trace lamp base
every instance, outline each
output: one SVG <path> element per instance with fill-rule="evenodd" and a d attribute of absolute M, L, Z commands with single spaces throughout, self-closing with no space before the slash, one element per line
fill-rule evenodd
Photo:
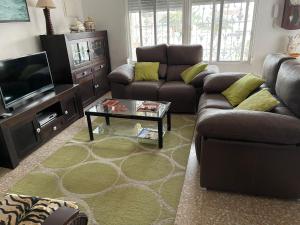
<path fill-rule="evenodd" d="M 43 10 L 45 18 L 46 24 L 47 35 L 53 35 L 54 33 L 53 25 L 52 25 L 50 12 L 49 8 L 44 8 Z"/>

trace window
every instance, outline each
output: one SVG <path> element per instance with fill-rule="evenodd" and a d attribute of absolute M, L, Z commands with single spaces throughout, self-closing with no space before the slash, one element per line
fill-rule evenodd
<path fill-rule="evenodd" d="M 164 43 L 173 44 L 182 44 L 183 36 L 183 6 L 184 0 L 128 0 L 129 21 L 130 33 L 130 38 L 131 56 L 133 60 L 136 59 L 135 52 L 136 47 L 142 46 L 146 46 Z"/>
<path fill-rule="evenodd" d="M 204 60 L 209 62 L 230 61 L 249 61 L 250 55 L 255 4 L 255 0 L 128 0 L 131 56 L 134 61 L 135 57 L 135 51 L 136 47 L 163 43 L 174 44 L 182 44 L 184 39 L 185 44 L 201 44 L 204 49 Z M 184 27 L 183 24 L 190 24 L 190 28 Z M 189 7 L 187 10 L 183 7 Z"/>

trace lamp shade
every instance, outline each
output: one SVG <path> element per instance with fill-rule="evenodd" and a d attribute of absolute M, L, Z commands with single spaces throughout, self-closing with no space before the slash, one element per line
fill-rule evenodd
<path fill-rule="evenodd" d="M 47 8 L 51 9 L 52 8 L 56 8 L 55 4 L 54 4 L 53 0 L 38 0 L 38 3 L 37 1 L 36 7 L 41 8 Z"/>

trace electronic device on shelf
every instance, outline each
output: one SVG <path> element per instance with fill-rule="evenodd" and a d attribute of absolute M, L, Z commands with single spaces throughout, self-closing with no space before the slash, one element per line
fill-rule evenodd
<path fill-rule="evenodd" d="M 55 112 L 44 112 L 37 115 L 37 120 L 40 126 L 41 127 L 42 127 L 48 124 L 57 118 L 58 114 Z"/>
<path fill-rule="evenodd" d="M 3 104 L 5 109 L 9 109 L 14 108 L 18 106 L 24 102 L 54 88 L 50 69 L 46 52 L 42 52 L 35 54 L 31 55 L 14 59 L 0 61 L 0 97 L 2 98 Z"/>

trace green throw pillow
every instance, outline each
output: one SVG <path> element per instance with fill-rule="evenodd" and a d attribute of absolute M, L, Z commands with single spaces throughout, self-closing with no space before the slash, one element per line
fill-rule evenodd
<path fill-rule="evenodd" d="M 272 95 L 267 89 L 264 89 L 256 93 L 249 97 L 234 109 L 245 110 L 262 111 L 264 112 L 272 110 L 275 107 L 281 103 L 275 98 Z"/>
<path fill-rule="evenodd" d="M 228 88 L 224 91 L 223 90 L 222 95 L 228 100 L 232 106 L 236 106 L 238 105 L 248 97 L 251 93 L 265 82 L 266 81 L 256 75 L 250 74 L 248 74 L 243 77 L 234 83 Z"/>
<path fill-rule="evenodd" d="M 206 69 L 208 65 L 207 64 L 199 63 L 195 65 L 190 67 L 182 72 L 181 75 L 182 78 L 186 84 L 189 84 L 198 74 L 202 72 Z"/>
<path fill-rule="evenodd" d="M 158 75 L 160 63 L 158 62 L 139 62 L 135 64 L 135 80 L 138 81 L 158 81 L 159 79 L 159 73 Z"/>

